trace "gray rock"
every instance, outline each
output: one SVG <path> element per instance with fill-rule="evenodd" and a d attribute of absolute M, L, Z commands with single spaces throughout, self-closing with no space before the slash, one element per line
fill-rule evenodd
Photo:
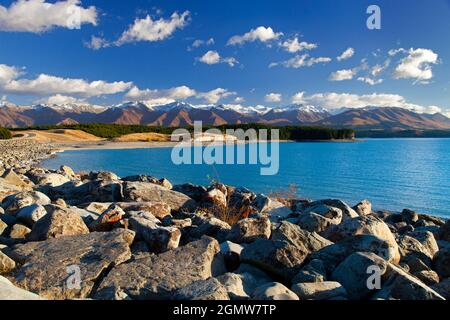
<path fill-rule="evenodd" d="M 322 237 L 318 234 L 314 232 L 310 232 L 303 230 L 298 226 L 288 222 L 284 221 L 273 231 L 272 240 L 276 240 L 285 241 L 297 247 L 304 252 L 305 248 L 308 252 L 314 252 L 319 250 L 327 246 L 332 244 L 332 242 Z"/>
<path fill-rule="evenodd" d="M 165 203 L 161 202 L 156 202 L 149 201 L 145 202 L 123 202 L 115 203 L 126 212 L 135 211 L 140 211 L 148 213 L 152 215 L 161 220 L 167 217 L 171 217 L 171 209 L 169 205 Z"/>
<path fill-rule="evenodd" d="M 329 246 L 325 247 L 318 251 L 311 254 L 310 259 L 318 259 L 323 261 L 327 271 L 329 274 L 343 261 L 351 254 L 357 252 L 372 252 L 387 261 L 395 261 L 398 253 L 398 247 L 392 247 L 390 243 L 373 235 L 357 235 Z"/>
<path fill-rule="evenodd" d="M 194 220 L 194 224 L 198 225 L 198 226 L 190 230 L 190 235 L 195 238 L 199 238 L 205 235 L 210 236 L 216 238 L 220 242 L 225 241 L 231 228 L 229 224 L 217 218 L 213 217 L 204 218 L 202 217 L 198 217 Z"/>
<path fill-rule="evenodd" d="M 198 202 L 202 201 L 207 193 L 207 189 L 205 187 L 188 183 L 188 184 L 177 185 L 173 186 L 172 190 L 175 191 L 182 193 L 193 199 Z"/>
<path fill-rule="evenodd" d="M 431 287 L 432 286 L 438 284 L 440 280 L 439 277 L 439 276 L 435 271 L 429 270 L 423 270 L 412 274 L 416 277 L 426 285 Z"/>
<path fill-rule="evenodd" d="M 140 216 L 134 215 L 129 218 L 129 223 L 130 229 L 135 231 L 138 239 L 143 239 L 147 244 L 152 252 L 159 253 L 174 249 L 178 247 L 181 237 L 181 233 L 179 229 L 175 227 L 161 227 L 157 225 L 152 221 Z"/>
<path fill-rule="evenodd" d="M 217 279 L 213 278 L 208 278 L 210 279 L 197 281 L 190 284 L 183 288 L 177 290 L 174 296 L 174 300 L 188 300 L 192 301 L 199 300 L 230 300 L 227 290 Z"/>
<path fill-rule="evenodd" d="M 51 238 L 58 238 L 77 235 L 88 234 L 90 231 L 80 216 L 75 212 L 67 208 L 57 207 L 52 207 L 52 211 L 39 220 L 35 223 L 31 232 L 26 239 L 32 241 L 42 241 Z"/>
<path fill-rule="evenodd" d="M 252 297 L 256 300 L 299 300 L 299 297 L 292 291 L 288 288 L 282 284 L 277 282 L 273 282 L 271 283 L 265 284 L 257 288 L 253 293 Z"/>
<path fill-rule="evenodd" d="M 21 224 L 14 224 L 11 228 L 9 236 L 12 239 L 24 239 L 26 238 L 29 233 L 30 235 L 31 229 Z"/>
<path fill-rule="evenodd" d="M 388 262 L 386 274 L 387 279 L 383 285 L 382 289 L 375 294 L 372 298 L 375 299 L 389 299 L 412 300 L 444 300 L 444 298 L 435 291 L 423 283 L 400 268 Z"/>
<path fill-rule="evenodd" d="M 187 286 L 197 281 L 209 279 L 212 275 L 212 264 L 215 256 L 219 251 L 219 245 L 216 240 L 208 237 L 203 237 L 202 239 L 190 243 L 185 246 L 157 255 L 151 256 L 114 267 L 100 284 L 95 296 L 98 299 L 109 299 L 107 300 L 120 299 L 125 295 L 135 299 L 145 300 L 152 299 L 158 299 L 160 300 L 172 298 L 176 290 Z"/>
<path fill-rule="evenodd" d="M 378 284 L 381 286 L 381 278 L 385 273 L 387 269 L 387 262 L 383 259 L 373 253 L 360 252 L 356 252 L 345 259 L 332 273 L 331 279 L 340 283 L 346 290 L 350 299 L 357 300 L 365 299 L 370 295 L 374 293 L 377 285 L 376 281 L 371 281 L 371 277 L 377 274 L 380 276 Z"/>
<path fill-rule="evenodd" d="M 4 301 L 5 300 L 22 301 L 27 300 L 25 301 L 32 300 L 42 300 L 44 299 L 35 294 L 22 289 L 15 286 L 7 279 L 1 276 L 0 277 L 0 300 Z"/>
<path fill-rule="evenodd" d="M 340 297 L 345 298 L 347 295 L 345 288 L 337 282 L 326 281 L 328 282 L 304 283 L 300 283 L 294 284 L 291 288 L 292 291 L 296 293 L 301 300 L 329 300 Z"/>
<path fill-rule="evenodd" d="M 41 242 L 32 242 L 14 247 L 9 256 L 21 265 L 13 274 L 13 278 L 16 285 L 26 290 L 34 292 L 47 299 L 79 299 L 88 298 L 97 280 L 107 270 L 128 260 L 131 256 L 130 246 L 134 238 L 134 232 L 122 229 L 117 229 L 107 233 L 93 233 L 84 235 L 70 236 L 58 239 L 51 239 Z M 70 285 L 70 278 L 76 277 L 79 270 L 80 281 L 79 287 Z"/>
<path fill-rule="evenodd" d="M 140 182 L 126 182 L 124 186 L 124 197 L 129 201 L 136 201 L 140 202 L 143 201 L 162 202 L 168 204 L 172 210 L 179 211 L 185 210 L 189 210 L 195 208 L 196 204 L 194 200 L 183 194 L 175 191 L 169 190 L 161 186 L 150 183 Z"/>
<path fill-rule="evenodd" d="M 27 226 L 32 227 L 36 222 L 47 214 L 46 208 L 41 205 L 34 204 L 23 208 L 18 212 L 16 216 L 18 220 L 26 224 Z"/>
<path fill-rule="evenodd" d="M 394 236 L 385 222 L 373 216 L 362 216 L 355 218 L 344 220 L 340 225 L 333 226 L 322 233 L 322 236 L 332 241 L 336 242 L 357 235 L 372 235 L 384 240 L 390 244 L 388 245 L 394 249 L 394 262 L 400 262 L 400 255 L 398 251 L 398 246 Z"/>
<path fill-rule="evenodd" d="M 447 246 L 442 248 L 441 248 L 439 252 L 436 255 L 433 262 L 434 266 L 434 270 L 438 273 L 441 278 L 446 278 L 450 277 L 450 245 Z"/>
<path fill-rule="evenodd" d="M 259 218 L 250 218 L 241 220 L 234 225 L 228 235 L 228 239 L 233 242 L 240 243 L 249 243 L 254 241 L 257 239 L 269 239 L 271 234 L 271 223 L 269 219 L 264 217 Z"/>
<path fill-rule="evenodd" d="M 439 248 L 433 233 L 432 233 L 428 231 L 415 231 L 408 234 L 408 235 L 414 238 L 420 242 L 425 250 L 425 253 L 432 259 L 439 250 Z"/>
<path fill-rule="evenodd" d="M 7 255 L 0 251 L 0 274 L 5 274 L 11 272 L 15 267 L 16 266 L 15 261 L 8 257 Z"/>
<path fill-rule="evenodd" d="M 367 200 L 363 200 L 352 208 L 358 215 L 363 216 L 368 215 L 372 213 L 372 204 Z"/>
<path fill-rule="evenodd" d="M 116 205 L 112 205 L 102 213 L 96 220 L 89 224 L 89 229 L 92 233 L 94 231 L 103 232 L 110 231 L 115 228 L 119 226 L 121 221 L 125 215 L 125 213 L 122 208 Z"/>
<path fill-rule="evenodd" d="M 292 279 L 292 283 L 303 283 L 322 282 L 327 281 L 327 274 L 325 266 L 322 261 L 317 259 L 312 259 L 307 265 L 303 267 L 297 275 Z"/>
<path fill-rule="evenodd" d="M 3 200 L 2 205 L 6 212 L 14 214 L 24 207 L 34 204 L 40 205 L 44 206 L 51 203 L 51 199 L 42 193 L 37 191 L 26 191 L 28 192 L 23 192 L 13 195 L 7 197 Z"/>
<path fill-rule="evenodd" d="M 37 178 L 36 184 L 41 185 L 48 185 L 52 187 L 57 187 L 62 185 L 70 181 L 67 177 L 60 174 L 54 173 L 49 173 L 41 176 Z"/>
<path fill-rule="evenodd" d="M 297 274 L 308 253 L 307 249 L 301 249 L 285 241 L 263 240 L 257 240 L 245 248 L 242 252 L 241 257 L 241 261 L 255 266 L 269 273 L 277 276 L 289 281 Z"/>
<path fill-rule="evenodd" d="M 317 232 L 319 233 L 325 230 L 334 224 L 333 220 L 327 218 L 323 216 L 313 212 L 307 212 L 309 213 L 304 213 L 300 214 L 298 218 L 297 223 L 302 229 L 312 232 Z"/>
<path fill-rule="evenodd" d="M 305 214 L 311 213 L 315 213 L 322 216 L 327 219 L 333 224 L 339 224 L 342 222 L 343 216 L 342 210 L 338 208 L 327 205 L 321 202 L 314 202 L 309 204 L 303 209 L 302 213 Z"/>
<path fill-rule="evenodd" d="M 247 300 L 250 298 L 249 293 L 246 292 L 244 288 L 243 276 L 239 274 L 231 273 L 227 273 L 216 278 L 226 289 L 229 296 L 231 300 Z"/>
<path fill-rule="evenodd" d="M 408 209 L 404 209 L 401 214 L 403 218 L 403 220 L 409 224 L 413 224 L 419 220 L 419 217 L 417 213 L 413 211 Z"/>

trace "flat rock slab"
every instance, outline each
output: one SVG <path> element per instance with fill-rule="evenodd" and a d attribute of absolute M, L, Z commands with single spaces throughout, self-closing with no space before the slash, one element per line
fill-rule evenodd
<path fill-rule="evenodd" d="M 174 191 L 168 189 L 158 185 L 150 183 L 142 182 L 126 182 L 124 186 L 124 197 L 126 201 L 139 202 L 161 202 L 165 203 L 170 206 L 171 210 L 177 211 L 194 209 L 196 206 L 196 201 L 185 195 L 181 193 Z"/>
<path fill-rule="evenodd" d="M 129 298 L 143 300 L 160 300 L 173 298 L 176 290 L 187 286 L 197 281 L 209 279 L 212 275 L 212 265 L 214 257 L 220 250 L 218 242 L 214 239 L 209 237 L 203 237 L 202 239 L 190 243 L 185 246 L 160 254 L 136 260 L 132 262 L 115 267 L 101 283 L 94 297 L 98 299 L 108 300 Z"/>
<path fill-rule="evenodd" d="M 42 298 L 35 294 L 22 289 L 15 286 L 7 279 L 1 276 L 0 277 L 0 300 L 4 301 L 5 300 L 19 301 L 26 300 L 26 301 L 33 300 L 43 300 Z"/>
<path fill-rule="evenodd" d="M 107 233 L 92 233 L 84 235 L 72 236 L 56 239 L 52 239 L 42 242 L 32 242 L 14 247 L 9 254 L 17 263 L 23 265 L 14 271 L 11 280 L 18 286 L 28 291 L 36 293 L 45 298 L 55 300 L 88 298 L 95 285 L 98 278 L 110 268 L 126 261 L 131 257 L 130 246 L 134 239 L 134 232 L 123 229 L 117 229 Z M 79 286 L 76 286 L 78 274 L 80 279 Z"/>

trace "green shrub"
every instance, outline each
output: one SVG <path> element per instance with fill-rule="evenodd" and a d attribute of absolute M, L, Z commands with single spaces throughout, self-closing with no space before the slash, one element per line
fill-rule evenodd
<path fill-rule="evenodd" d="M 11 133 L 8 129 L 1 127 L 0 128 L 0 140 L 10 139 L 12 138 L 12 134 Z"/>

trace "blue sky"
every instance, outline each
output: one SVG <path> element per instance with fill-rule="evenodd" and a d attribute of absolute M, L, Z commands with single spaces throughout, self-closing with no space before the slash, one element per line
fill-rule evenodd
<path fill-rule="evenodd" d="M 104 0 L 79 1 L 21 0 L 8 1 L 0 0 L 0 98 L 20 104 L 42 102 L 85 101 L 98 104 L 111 104 L 129 100 L 145 100 L 154 103 L 182 100 L 198 104 L 213 103 L 278 106 L 295 102 L 321 105 L 328 108 L 357 107 L 369 104 L 402 106 L 424 112 L 449 111 L 450 90 L 450 0 L 421 1 L 415 0 L 375 1 L 356 0 L 328 1 L 324 0 L 286 1 L 222 1 L 188 0 L 159 1 L 143 0 L 116 1 Z M 381 30 L 368 30 L 366 7 L 375 3 L 381 8 Z M 81 29 L 71 29 L 66 26 L 72 12 L 80 12 Z"/>

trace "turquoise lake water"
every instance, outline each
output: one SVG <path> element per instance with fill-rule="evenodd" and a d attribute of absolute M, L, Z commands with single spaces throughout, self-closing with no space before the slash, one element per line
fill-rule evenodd
<path fill-rule="evenodd" d="M 230 185 L 246 187 L 256 192 L 268 193 L 285 189 L 291 184 L 296 184 L 299 196 L 313 199 L 334 198 L 342 199 L 352 205 L 363 199 L 370 199 L 375 209 L 400 210 L 407 208 L 423 213 L 445 216 L 450 216 L 450 139 L 369 139 L 362 142 L 354 143 L 313 142 L 309 143 L 280 143 L 280 164 L 279 173 L 274 176 L 260 176 L 261 165 L 174 165 L 171 159 L 172 148 L 108 150 L 87 150 L 67 151 L 45 161 L 42 165 L 55 169 L 64 163 L 76 170 L 106 170 L 115 172 L 120 176 L 143 174 L 167 178 L 174 184 L 190 182 L 196 184 L 208 185 L 212 178 Z M 247 144 L 237 148 L 249 148 Z"/>

